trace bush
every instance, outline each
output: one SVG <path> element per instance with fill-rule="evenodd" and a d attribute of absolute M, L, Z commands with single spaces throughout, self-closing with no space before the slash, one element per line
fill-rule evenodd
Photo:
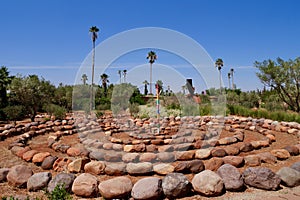
<path fill-rule="evenodd" d="M 131 115 L 136 115 L 139 111 L 139 104 L 135 103 L 133 103 L 129 105 L 129 110 Z"/>
<path fill-rule="evenodd" d="M 44 107 L 43 109 L 49 114 L 53 115 L 58 119 L 63 119 L 65 118 L 66 110 L 66 109 L 60 106 L 53 104 L 49 104 L 45 106 Z"/>
<path fill-rule="evenodd" d="M 49 200 L 70 200 L 72 199 L 71 196 L 66 190 L 64 186 L 64 184 L 58 184 L 51 193 L 47 192 L 46 191 L 46 196 L 47 196 Z"/>
<path fill-rule="evenodd" d="M 15 105 L 13 106 L 8 106 L 3 109 L 3 111 L 7 120 L 12 121 L 14 121 L 22 119 L 24 116 L 24 107 L 20 105 Z"/>

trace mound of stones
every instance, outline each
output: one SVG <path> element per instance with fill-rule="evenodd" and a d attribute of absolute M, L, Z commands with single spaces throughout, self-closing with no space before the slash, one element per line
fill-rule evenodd
<path fill-rule="evenodd" d="M 99 181 L 98 171 L 88 170 L 89 172 L 79 174 L 67 173 L 63 172 L 59 173 L 54 176 L 49 172 L 45 172 L 33 173 L 29 166 L 23 165 L 17 165 L 11 168 L 4 168 L 0 169 L 0 182 L 7 182 L 14 187 L 25 188 L 29 191 L 36 191 L 46 189 L 51 192 L 59 184 L 63 184 L 66 190 L 80 197 L 97 197 L 101 196 L 106 199 L 127 199 L 131 197 L 134 199 L 161 199 L 166 197 L 170 199 L 178 198 L 193 194 L 198 194 L 209 197 L 222 195 L 225 191 L 242 191 L 248 187 L 252 187 L 265 190 L 278 190 L 281 184 L 288 187 L 292 187 L 300 185 L 300 171 L 297 170 L 300 164 L 300 162 L 296 162 L 291 167 L 284 167 L 277 171 L 276 173 L 265 167 L 248 167 L 242 174 L 234 165 L 226 164 L 222 165 L 216 172 L 209 170 L 204 170 L 195 174 L 190 182 L 183 173 L 173 172 L 167 174 L 163 178 L 155 177 L 142 177 L 134 183 L 128 176 L 121 175 L 104 181 Z M 142 167 L 140 170 L 144 170 Z"/>
<path fill-rule="evenodd" d="M 265 119 L 257 119 L 238 117 L 172 117 L 167 117 L 161 120 L 159 129 L 154 119 L 134 119 L 126 117 L 114 118 L 108 114 L 99 119 L 75 118 L 70 117 L 65 120 L 42 121 L 21 125 L 6 125 L 0 128 L 0 139 L 18 135 L 17 139 L 9 145 L 11 152 L 25 161 L 34 163 L 45 170 L 53 170 L 59 173 L 53 177 L 50 172 L 33 173 L 31 169 L 23 165 L 0 169 L 0 182 L 7 181 L 12 186 L 26 188 L 30 191 L 35 191 L 46 188 L 51 192 L 57 184 L 64 183 L 66 189 L 78 196 L 87 197 L 96 197 L 101 196 L 107 199 L 125 198 L 144 199 L 160 199 L 166 197 L 172 199 L 186 196 L 194 192 L 204 196 L 218 196 L 227 191 L 242 191 L 248 187 L 253 187 L 268 190 L 277 190 L 281 184 L 290 187 L 300 185 L 300 161 L 289 167 L 283 167 L 275 173 L 268 168 L 260 167 L 261 163 L 268 163 L 272 164 L 299 155 L 300 149 L 299 139 L 300 133 L 300 125 L 296 123 L 278 122 Z M 268 147 L 276 140 L 275 131 L 294 135 L 298 140 L 298 144 L 256 154 L 250 154 L 253 150 Z M 49 152 L 40 152 L 28 146 L 28 141 L 34 137 L 43 134 L 48 134 L 48 147 L 65 154 L 63 157 L 54 156 Z M 63 143 L 60 138 L 72 134 L 78 134 L 81 145 L 71 146 Z M 245 141 L 245 131 L 253 131 L 259 133 L 262 139 L 255 141 Z M 100 181 L 98 177 L 105 174 L 115 177 L 105 181 Z M 219 138 L 222 128 L 231 133 L 228 137 Z M 123 138 L 117 136 L 123 133 L 128 133 L 129 137 Z M 237 168 L 246 166 L 245 170 L 241 174 Z M 137 182 L 132 182 L 131 176 L 139 177 Z M 192 174 L 191 182 L 187 179 L 186 174 Z M 152 175 L 159 175 L 163 179 Z M 233 144 L 239 144 L 238 148 Z"/>

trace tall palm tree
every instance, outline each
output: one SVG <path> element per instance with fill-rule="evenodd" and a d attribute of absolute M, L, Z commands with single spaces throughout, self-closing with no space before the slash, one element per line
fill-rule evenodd
<path fill-rule="evenodd" d="M 147 95 L 148 94 L 148 90 L 147 85 L 149 85 L 149 83 L 146 79 L 143 83 L 144 85 L 144 95 Z"/>
<path fill-rule="evenodd" d="M 234 70 L 232 67 L 230 70 L 232 81 L 232 89 L 235 89 L 234 81 L 233 76 L 234 78 Z"/>
<path fill-rule="evenodd" d="M 224 64 L 222 59 L 220 58 L 218 58 L 215 63 L 215 67 L 217 67 L 219 71 L 219 76 L 220 86 L 220 90 L 222 88 L 221 75 L 221 70 Z"/>
<path fill-rule="evenodd" d="M 109 82 L 108 78 L 110 77 L 106 74 L 104 73 L 100 76 L 102 83 L 102 85 L 104 89 L 104 94 L 106 98 L 107 96 L 107 83 Z"/>
<path fill-rule="evenodd" d="M 228 73 L 228 79 L 229 89 L 231 89 L 230 79 L 231 77 L 231 73 Z"/>
<path fill-rule="evenodd" d="M 123 70 L 124 83 L 126 83 L 126 80 L 127 70 Z"/>
<path fill-rule="evenodd" d="M 93 94 L 94 78 L 94 73 L 95 57 L 95 42 L 98 37 L 98 34 L 99 30 L 96 26 L 92 26 L 89 30 L 90 34 L 91 32 L 92 38 L 93 49 L 92 58 L 92 80 L 91 87 L 90 104 L 90 111 L 92 111 L 93 107 L 93 102 L 92 104 L 93 98 Z"/>
<path fill-rule="evenodd" d="M 155 52 L 153 51 L 149 51 L 151 52 L 148 52 L 147 60 L 148 58 L 150 65 L 150 92 L 151 96 L 153 94 L 152 91 L 152 65 L 155 61 L 157 58 L 157 56 Z"/>
<path fill-rule="evenodd" d="M 86 85 L 86 83 L 88 79 L 87 75 L 85 74 L 83 74 L 81 80 L 82 80 L 84 85 Z"/>
<path fill-rule="evenodd" d="M 119 77 L 120 81 L 120 85 L 122 83 L 122 79 L 121 81 L 122 75 L 122 70 L 118 70 Z"/>

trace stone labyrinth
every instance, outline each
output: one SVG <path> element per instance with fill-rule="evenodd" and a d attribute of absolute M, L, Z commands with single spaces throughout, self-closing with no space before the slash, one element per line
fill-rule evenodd
<path fill-rule="evenodd" d="M 266 119 L 257 119 L 231 116 L 227 117 L 198 116 L 192 117 L 168 117 L 161 119 L 159 123 L 154 119 L 137 119 L 126 116 L 119 116 L 113 117 L 109 112 L 99 119 L 87 118 L 83 115 L 70 116 L 63 120 L 54 120 L 46 121 L 41 118 L 35 122 L 27 123 L 21 123 L 15 126 L 10 124 L 0 127 L 1 142 L 11 137 L 16 137 L 8 147 L 14 155 L 22 158 L 25 162 L 21 165 L 17 165 L 10 168 L 0 168 L 0 182 L 7 182 L 14 187 L 25 188 L 29 191 L 37 191 L 46 188 L 51 192 L 57 184 L 64 183 L 67 190 L 80 197 L 102 197 L 106 199 L 173 199 L 199 194 L 207 197 L 222 195 L 228 191 L 242 191 L 249 187 L 253 187 L 266 190 L 278 190 L 281 185 L 292 187 L 300 185 L 300 163 L 299 159 L 300 143 L 300 124 L 292 122 L 279 122 Z M 41 168 L 41 172 L 34 173 L 26 162 L 32 162 Z M 288 165 L 284 163 L 294 157 L 296 161 Z M 280 166 L 276 171 L 264 166 Z M 288 139 L 288 146 L 281 140 L 283 136 Z M 38 140 L 42 144 L 36 144 Z M 106 176 L 105 180 L 100 177 Z"/>

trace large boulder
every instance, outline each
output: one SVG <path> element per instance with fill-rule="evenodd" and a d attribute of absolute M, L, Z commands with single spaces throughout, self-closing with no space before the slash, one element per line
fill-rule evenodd
<path fill-rule="evenodd" d="M 131 181 L 128 177 L 117 177 L 115 178 L 114 178 L 101 182 L 98 187 L 100 194 L 101 192 L 102 197 L 109 199 L 120 199 L 124 198 L 127 199 L 131 191 L 133 185 Z"/>
<path fill-rule="evenodd" d="M 233 191 L 239 191 L 243 188 L 244 184 L 242 176 L 238 170 L 237 168 L 232 165 L 228 164 L 223 164 L 217 171 L 218 175 L 221 177 L 224 183 L 225 187 L 226 190 Z"/>
<path fill-rule="evenodd" d="M 72 192 L 77 195 L 79 196 L 86 197 L 91 197 L 97 194 L 98 189 L 97 191 L 98 182 L 96 177 L 88 173 L 82 173 L 84 174 L 80 174 L 74 181 L 72 187 Z"/>
<path fill-rule="evenodd" d="M 128 163 L 126 168 L 126 172 L 127 170 L 128 174 L 133 175 L 146 175 L 152 172 L 153 171 L 153 167 L 152 163 L 147 162 L 143 162 L 141 163 Z"/>
<path fill-rule="evenodd" d="M 162 181 L 160 178 L 154 177 L 149 177 L 141 179 L 135 183 L 132 189 L 131 194 L 132 197 L 137 200 L 152 200 L 159 199 L 161 198 L 163 193 L 162 190 Z"/>
<path fill-rule="evenodd" d="M 75 175 L 70 173 L 59 173 L 50 181 L 47 188 L 50 193 L 52 192 L 57 185 L 64 185 L 64 187 L 67 191 L 71 191 L 71 189 L 73 182 L 75 178 Z"/>
<path fill-rule="evenodd" d="M 280 183 L 281 180 L 279 176 L 269 169 L 264 167 L 259 167 L 255 168 L 252 167 L 248 168 L 243 172 L 244 183 L 250 186 L 261 189 L 270 190 L 275 190 L 279 187 Z"/>
<path fill-rule="evenodd" d="M 289 167 L 283 167 L 276 173 L 281 179 L 283 183 L 289 187 L 294 187 L 300 185 L 300 172 L 296 170 Z"/>
<path fill-rule="evenodd" d="M 13 166 L 8 173 L 7 176 L 8 183 L 12 185 L 12 186 L 19 187 L 26 187 L 26 184 L 29 178 L 32 176 L 33 172 L 31 168 L 25 165 L 15 165 L 17 166 Z"/>
<path fill-rule="evenodd" d="M 30 191 L 35 191 L 43 189 L 43 188 L 47 187 L 48 184 L 52 177 L 51 173 L 49 172 L 39 172 L 41 173 L 36 173 L 29 178 L 27 182 L 27 189 Z"/>
<path fill-rule="evenodd" d="M 187 195 L 191 190 L 191 184 L 188 180 L 186 176 L 181 173 L 170 173 L 163 178 L 162 183 L 163 192 L 167 198 L 172 199 L 183 197 Z"/>
<path fill-rule="evenodd" d="M 196 174 L 192 180 L 192 185 L 195 191 L 203 195 L 208 196 L 216 196 L 221 194 L 223 190 L 224 186 L 224 184 L 220 176 L 214 172 L 210 170 L 205 170 L 201 172 L 197 174 Z"/>

